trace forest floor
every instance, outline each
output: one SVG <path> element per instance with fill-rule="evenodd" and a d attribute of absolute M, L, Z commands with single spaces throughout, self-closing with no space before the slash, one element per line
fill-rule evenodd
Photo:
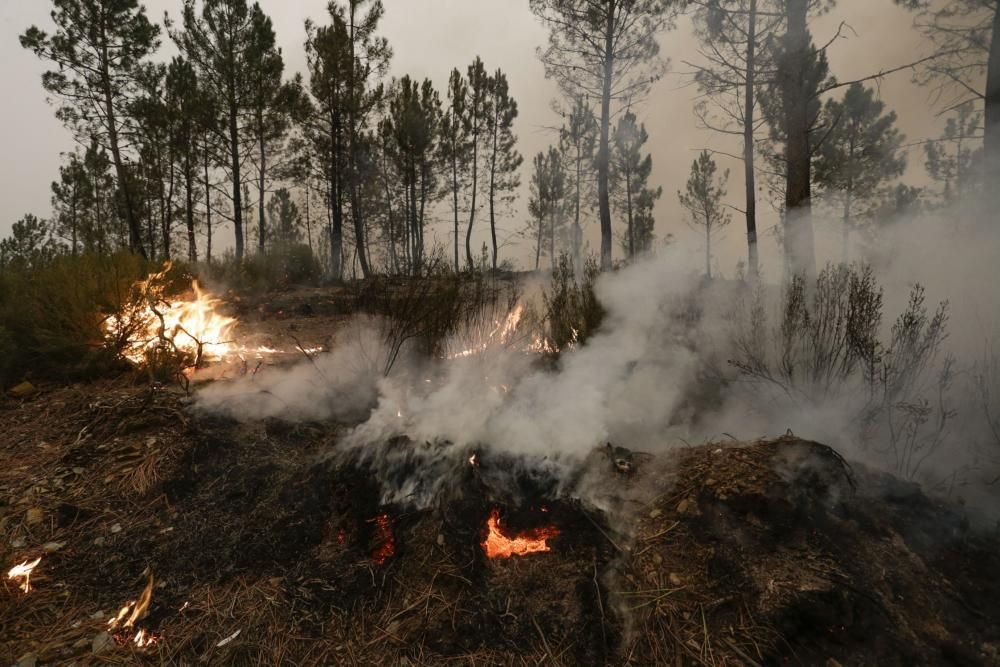
<path fill-rule="evenodd" d="M 184 391 L 124 377 L 87 384 L 39 387 L 25 395 L 0 397 L 0 560 L 5 568 L 41 557 L 25 593 L 17 579 L 0 579 L 0 665 L 150 664 L 267 665 L 844 665 L 1000 665 L 1000 538 L 971 529 L 962 508 L 931 500 L 914 485 L 847 463 L 826 446 L 796 438 L 675 448 L 657 457 L 601 448 L 579 467 L 613 499 L 610 513 L 567 498 L 529 508 L 508 506 L 488 489 L 489 467 L 505 464 L 489 454 L 457 475 L 453 491 L 429 511 L 380 506 L 370 471 L 330 457 L 348 424 L 265 421 L 243 423 L 194 413 Z M 346 295 L 330 290 L 300 290 L 233 305 L 255 342 L 283 349 L 329 345 L 330 334 L 346 315 Z M 490 560 L 482 547 L 491 513 L 504 509 L 508 529 L 535 535 L 541 521 L 558 529 L 548 552 Z M 134 601 L 115 628 L 108 622 Z"/>

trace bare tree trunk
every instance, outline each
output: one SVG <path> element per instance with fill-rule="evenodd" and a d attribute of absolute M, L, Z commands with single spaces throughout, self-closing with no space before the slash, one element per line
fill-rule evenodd
<path fill-rule="evenodd" d="M 996 193 L 997 189 L 1000 185 L 1000 0 L 997 0 L 992 25 L 992 33 L 988 60 L 985 102 L 985 128 L 984 149 L 987 172 L 987 191 Z"/>
<path fill-rule="evenodd" d="M 265 212 L 266 180 L 266 143 L 264 134 L 263 117 L 262 109 L 257 111 L 258 116 L 257 118 L 259 138 L 259 158 L 260 162 L 259 169 L 258 192 L 258 214 L 259 218 L 258 223 L 259 236 L 258 243 L 258 252 L 263 255 L 266 249 L 267 234 Z"/>
<path fill-rule="evenodd" d="M 535 271 L 537 272 L 540 267 L 540 260 L 544 231 L 544 217 L 540 216 L 539 221 L 538 231 L 536 245 L 536 256 Z"/>
<path fill-rule="evenodd" d="M 188 242 L 188 258 L 191 263 L 197 262 L 197 247 L 195 231 L 194 204 L 194 171 L 189 154 L 185 158 L 184 173 L 186 202 L 185 200 L 186 214 L 186 222 Z"/>
<path fill-rule="evenodd" d="M 495 207 L 496 173 L 496 168 L 498 145 L 498 138 L 500 118 L 499 117 L 499 110 L 494 110 L 493 127 L 493 150 L 491 158 L 489 198 L 490 224 L 492 244 L 492 268 L 496 272 L 498 264 L 498 247 L 496 230 Z"/>
<path fill-rule="evenodd" d="M 580 277 L 582 270 L 582 236 L 583 236 L 581 224 L 581 189 L 582 167 L 583 160 L 581 147 L 578 139 L 577 144 L 575 195 L 575 207 L 573 231 L 573 250 L 574 272 Z"/>
<path fill-rule="evenodd" d="M 206 232 L 207 236 L 206 247 L 206 262 L 211 265 L 212 259 L 212 244 L 213 238 L 212 215 L 212 197 L 210 177 L 210 161 L 207 143 L 205 147 L 204 164 L 204 179 L 206 214 Z"/>
<path fill-rule="evenodd" d="M 476 211 L 478 183 L 478 168 L 479 134 L 478 119 L 476 119 L 473 135 L 473 154 L 471 202 L 469 223 L 466 235 L 466 256 L 468 265 L 471 271 L 475 266 L 471 249 L 471 240 Z"/>
<path fill-rule="evenodd" d="M 756 61 L 757 0 L 750 0 L 748 24 L 748 36 L 746 62 L 746 76 L 744 125 L 744 148 L 746 215 L 749 272 L 752 282 L 759 278 L 759 263 L 756 221 L 755 160 L 755 145 L 754 138 L 756 95 L 755 67 Z"/>
<path fill-rule="evenodd" d="M 809 96 L 807 88 L 807 64 L 809 45 L 807 22 L 808 0 L 787 0 L 786 10 L 787 26 L 784 74 L 782 81 L 786 140 L 785 150 L 786 168 L 786 189 L 785 250 L 791 273 L 809 278 L 815 275 L 816 265 L 811 209 L 811 186 Z"/>
<path fill-rule="evenodd" d="M 228 124 L 232 187 L 236 261 L 242 263 L 244 256 L 243 214 L 242 184 L 239 136 L 238 115 L 239 111 L 236 99 L 235 82 L 230 82 L 229 95 Z"/>
<path fill-rule="evenodd" d="M 633 214 L 632 195 L 632 189 L 631 174 L 626 174 L 626 189 L 627 211 L 628 235 L 628 245 L 629 259 L 633 259 L 635 255 L 635 234 Z"/>
<path fill-rule="evenodd" d="M 460 273 L 459 246 L 459 209 L 458 198 L 459 192 L 457 155 L 454 146 L 455 141 L 453 139 L 452 164 L 452 184 L 453 202 L 454 224 L 454 258 L 455 274 Z"/>
<path fill-rule="evenodd" d="M 598 178 L 600 218 L 602 239 L 601 244 L 601 269 L 606 272 L 612 268 L 612 234 L 610 200 L 610 125 L 612 82 L 614 71 L 614 22 L 615 2 L 606 2 L 607 8 L 603 75 L 600 147 L 598 161 Z"/>

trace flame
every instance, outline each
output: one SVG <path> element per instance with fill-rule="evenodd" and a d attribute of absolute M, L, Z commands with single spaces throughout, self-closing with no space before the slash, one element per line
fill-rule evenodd
<path fill-rule="evenodd" d="M 131 640 L 137 647 L 144 648 L 154 645 L 160 640 L 161 636 L 141 628 L 136 628 L 135 624 L 144 616 L 151 603 L 154 585 L 154 576 L 150 574 L 147 584 L 139 598 L 124 605 L 115 617 L 109 619 L 108 626 L 109 631 L 120 630 L 112 635 L 119 644 L 124 644 Z M 132 637 L 131 632 L 134 627 L 137 633 Z"/>
<path fill-rule="evenodd" d="M 33 571 L 41 561 L 41 556 L 32 562 L 26 560 L 22 563 L 11 568 L 8 572 L 8 578 L 11 580 L 24 579 L 19 588 L 25 593 L 29 593 L 32 589 L 30 582 L 30 578 Z"/>
<path fill-rule="evenodd" d="M 198 361 L 222 358 L 234 351 L 229 337 L 238 320 L 221 315 L 217 311 L 221 301 L 201 288 L 196 280 L 192 284 L 193 297 L 185 301 L 171 301 L 164 296 L 166 277 L 173 265 L 167 261 L 162 271 L 150 275 L 133 286 L 133 293 L 140 296 L 141 306 L 128 317 L 110 317 L 105 323 L 105 332 L 110 338 L 125 341 L 123 356 L 135 363 L 143 363 L 147 353 L 166 341 L 180 352 L 192 354 Z"/>
<path fill-rule="evenodd" d="M 475 356 L 486 352 L 494 343 L 502 346 L 510 344 L 516 333 L 524 312 L 523 304 L 517 304 L 506 316 L 502 321 L 498 320 L 494 322 L 494 328 L 487 334 L 481 337 L 481 342 L 466 349 L 447 355 L 447 359 L 454 359 Z"/>
<path fill-rule="evenodd" d="M 377 564 L 382 565 L 391 557 L 395 554 L 395 538 L 392 526 L 391 517 L 384 513 L 379 515 L 372 520 L 375 524 L 375 537 L 379 545 L 371 552 L 371 560 Z"/>
<path fill-rule="evenodd" d="M 500 526 L 500 513 L 499 509 L 494 509 L 487 523 L 488 533 L 481 544 L 488 558 L 492 559 L 501 558 L 509 558 L 513 556 L 522 556 L 532 553 L 549 552 L 552 548 L 547 544 L 548 539 L 559 535 L 559 530 L 553 526 L 541 527 L 525 533 L 511 537 L 506 536 Z"/>

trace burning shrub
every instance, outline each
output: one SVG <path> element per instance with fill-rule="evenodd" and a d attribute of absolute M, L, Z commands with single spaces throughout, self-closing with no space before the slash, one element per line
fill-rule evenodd
<path fill-rule="evenodd" d="M 443 263 L 435 263 L 427 267 L 423 275 L 398 279 L 375 277 L 363 286 L 356 296 L 358 311 L 382 317 L 382 338 L 387 352 L 383 370 L 387 375 L 406 345 L 415 345 L 419 353 L 435 357 L 446 356 L 445 343 L 451 337 L 473 337 L 488 331 L 513 311 L 518 300 L 518 294 L 513 284 L 479 273 L 457 275 L 449 272 Z"/>

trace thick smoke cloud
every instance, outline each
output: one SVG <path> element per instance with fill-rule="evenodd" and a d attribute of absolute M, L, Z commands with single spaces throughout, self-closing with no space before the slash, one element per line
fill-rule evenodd
<path fill-rule="evenodd" d="M 608 314 L 600 330 L 578 349 L 564 352 L 554 369 L 516 345 L 495 344 L 479 354 L 455 359 L 422 360 L 404 356 L 386 378 L 377 371 L 385 364 L 377 323 L 360 321 L 340 332 L 331 352 L 287 370 L 273 370 L 233 383 L 217 383 L 198 393 L 198 407 L 244 419 L 271 417 L 294 420 L 359 419 L 360 424 L 345 435 L 337 449 L 366 458 L 383 468 L 435 471 L 395 487 L 398 497 L 435 493 L 433 479 L 482 448 L 532 461 L 558 473 L 567 472 L 605 442 L 649 452 L 731 436 L 743 440 L 781 435 L 787 431 L 831 445 L 853 459 L 897 473 L 897 460 L 886 444 L 885 424 L 861 425 L 864 392 L 855 377 L 825 393 L 821 402 L 773 385 L 748 384 L 727 361 L 733 357 L 732 339 L 742 323 L 738 313 L 751 297 L 751 290 L 736 282 L 703 283 L 695 267 L 699 259 L 678 248 L 663 251 L 598 280 L 597 293 Z M 953 357 L 957 375 L 946 397 L 935 396 L 934 381 L 915 389 L 911 397 L 955 413 L 919 469 L 919 478 L 937 485 L 950 478 L 952 493 L 959 478 L 970 484 L 962 493 L 992 506 L 991 491 L 981 483 L 994 472 L 1000 451 L 984 406 L 983 384 L 1000 380 L 983 373 L 989 344 L 997 331 L 1000 298 L 992 278 L 1000 261 L 1000 233 L 985 220 L 983 208 L 963 205 L 944 212 L 907 218 L 880 229 L 879 251 L 866 254 L 885 290 L 885 336 L 918 281 L 927 287 L 929 309 L 943 299 L 950 299 L 949 337 L 926 377 L 933 379 L 946 358 Z M 781 287 L 764 287 L 766 309 L 773 323 L 779 323 Z M 419 444 L 404 454 L 383 446 L 399 435 Z M 460 349 L 463 341 L 454 341 L 450 348 Z"/>

